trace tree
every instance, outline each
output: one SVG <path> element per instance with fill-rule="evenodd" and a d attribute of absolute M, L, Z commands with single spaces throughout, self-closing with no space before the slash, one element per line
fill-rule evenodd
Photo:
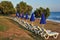
<path fill-rule="evenodd" d="M 20 8 L 18 3 L 16 7 L 16 12 L 20 13 Z"/>
<path fill-rule="evenodd" d="M 50 12 L 49 8 L 43 9 L 45 8 L 40 7 L 40 8 L 35 10 L 34 13 L 36 18 L 40 18 L 42 13 L 44 13 L 44 14 L 47 20 L 48 16 L 49 18 Z"/>
<path fill-rule="evenodd" d="M 6 15 L 15 13 L 15 10 L 12 3 L 9 1 L 2 1 L 1 4 L 2 7 L 3 5 L 3 11 L 5 15 L 6 13 Z"/>
<path fill-rule="evenodd" d="M 50 11 L 49 8 L 46 8 L 45 11 L 45 16 L 47 19 L 50 15 Z"/>
<path fill-rule="evenodd" d="M 41 14 L 42 14 L 42 13 L 44 9 L 45 8 L 40 7 L 39 9 Z"/>
<path fill-rule="evenodd" d="M 28 5 L 26 4 L 28 3 L 26 3 L 22 1 L 21 3 L 20 1 L 19 5 L 18 3 L 16 7 L 17 11 L 17 12 L 26 14 L 26 13 L 30 14 L 32 10 L 32 6 Z"/>
<path fill-rule="evenodd" d="M 42 10 L 36 9 L 34 13 L 36 18 L 37 18 L 41 16 L 41 11 Z"/>
<path fill-rule="evenodd" d="M 3 5 L 2 7 L 0 3 L 0 14 L 4 14 L 3 11 Z"/>
<path fill-rule="evenodd" d="M 30 15 L 31 12 L 33 8 L 29 5 L 27 5 L 26 12 L 24 13 L 28 13 Z"/>

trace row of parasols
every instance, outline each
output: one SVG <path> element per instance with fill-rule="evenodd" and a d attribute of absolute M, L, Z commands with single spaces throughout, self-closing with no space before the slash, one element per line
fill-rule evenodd
<path fill-rule="evenodd" d="M 25 18 L 26 20 L 29 19 L 28 13 L 25 14 L 27 15 L 16 13 L 16 15 L 18 18 Z M 40 21 L 40 24 L 46 24 L 46 19 L 44 13 L 42 13 Z M 32 13 L 30 19 L 30 21 L 34 22 L 35 21 L 35 17 L 34 13 Z M 24 16 L 25 16 L 26 17 L 24 17 Z"/>
<path fill-rule="evenodd" d="M 33 27 L 30 28 L 30 26 L 29 26 L 30 24 L 28 24 L 28 26 L 30 29 L 31 30 L 31 28 L 34 28 L 32 29 L 36 33 L 41 35 L 41 37 L 44 37 L 45 39 L 48 39 L 51 36 L 54 37 L 56 39 L 58 37 L 59 33 L 58 32 L 52 32 L 51 30 L 47 30 L 44 28 L 44 24 L 46 24 L 46 19 L 44 13 L 42 13 L 42 15 L 41 15 L 40 24 L 43 24 L 41 27 L 41 28 L 38 26 L 36 27 L 35 28 Z M 22 14 L 20 15 L 19 13 L 16 13 L 16 16 L 20 18 L 25 18 L 26 20 L 29 19 L 28 14 L 26 13 L 25 17 L 24 17 L 24 14 Z M 35 16 L 34 16 L 34 13 L 31 14 L 30 21 L 32 21 L 32 22 L 35 21 Z M 19 24 L 20 23 L 21 25 L 25 25 L 20 23 L 20 21 L 17 20 Z M 22 22 L 24 22 L 22 21 Z M 27 25 L 26 23 L 25 23 Z M 38 28 L 36 29 L 36 28 Z M 37 29 L 38 29 L 38 30 Z M 37 31 L 36 30 L 37 30 Z"/>

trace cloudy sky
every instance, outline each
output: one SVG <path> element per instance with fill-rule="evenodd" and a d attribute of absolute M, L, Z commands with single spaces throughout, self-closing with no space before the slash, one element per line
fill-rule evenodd
<path fill-rule="evenodd" d="M 16 4 L 17 4 L 22 1 L 23 1 L 32 6 L 34 11 L 35 9 L 41 7 L 46 8 L 46 7 L 50 8 L 50 11 L 56 12 L 60 12 L 60 0 L 5 0 L 6 1 L 11 1 L 13 4 L 15 8 Z M 4 0 L 0 0 L 0 2 L 3 1 L 4 1 Z"/>

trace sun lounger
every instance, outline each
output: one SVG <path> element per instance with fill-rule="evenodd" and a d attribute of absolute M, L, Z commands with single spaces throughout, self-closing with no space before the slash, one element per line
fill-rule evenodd
<path fill-rule="evenodd" d="M 43 32 L 41 28 L 42 27 L 37 26 L 36 25 L 34 29 L 35 33 L 36 34 L 41 35 Z M 47 30 L 45 31 L 51 32 L 51 30 Z M 43 37 L 43 36 L 42 35 L 42 37 Z"/>
<path fill-rule="evenodd" d="M 15 19 L 14 17 L 13 20 L 17 21 L 16 17 Z"/>
<path fill-rule="evenodd" d="M 40 36 L 46 38 L 44 39 L 49 39 L 50 35 L 51 36 L 56 39 L 58 37 L 59 33 L 55 32 L 53 32 L 50 30 L 46 30 L 45 28 L 41 28 L 38 26 L 34 26 L 25 22 L 23 21 L 25 20 L 21 20 L 21 23 L 19 24 L 21 24 L 26 28 L 30 30 L 35 32 L 37 34 L 42 35 Z M 17 18 L 12 19 L 16 21 L 19 22 L 20 22 Z"/>
<path fill-rule="evenodd" d="M 33 32 L 34 32 L 34 28 L 33 24 L 29 24 L 29 29 Z"/>
<path fill-rule="evenodd" d="M 24 23 L 28 23 L 23 20 L 21 20 L 21 22 L 24 26 L 26 24 Z"/>
<path fill-rule="evenodd" d="M 20 18 L 18 18 L 18 21 L 21 22 Z"/>
<path fill-rule="evenodd" d="M 39 34 L 43 32 L 42 31 L 40 27 L 39 26 L 35 26 L 34 30 L 35 34 L 41 35 Z"/>
<path fill-rule="evenodd" d="M 25 25 L 26 29 L 31 30 L 33 33 L 33 26 L 31 24 L 27 23 L 25 23 Z"/>
<path fill-rule="evenodd" d="M 25 28 L 28 29 L 29 29 L 30 25 L 27 23 L 25 23 Z"/>
<path fill-rule="evenodd" d="M 59 33 L 55 32 L 47 31 L 46 29 L 42 28 L 43 32 L 42 34 L 41 32 L 41 37 L 42 35 L 45 39 L 49 39 L 50 36 L 52 36 L 56 39 L 58 37 Z"/>

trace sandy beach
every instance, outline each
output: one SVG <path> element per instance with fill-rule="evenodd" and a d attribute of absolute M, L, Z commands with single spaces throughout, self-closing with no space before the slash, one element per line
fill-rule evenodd
<path fill-rule="evenodd" d="M 51 31 L 60 33 L 60 29 L 60 23 L 55 22 L 51 21 L 47 21 L 47 22 L 44 27 L 46 29 L 51 30 Z M 40 21 L 41 20 L 37 19 L 33 22 L 32 22 L 28 19 L 29 20 L 21 19 L 19 20 L 24 20 L 31 24 L 33 23 L 33 25 L 36 25 L 41 27 Z M 60 34 L 59 35 L 57 39 L 54 40 L 60 40 Z M 55 38 L 53 38 L 48 39 L 51 40 Z"/>
<path fill-rule="evenodd" d="M 51 21 L 50 20 L 46 20 L 46 24 L 45 24 L 44 28 L 52 31 L 60 33 L 60 29 L 60 23 Z M 32 22 L 28 19 L 29 20 L 23 19 L 20 18 L 20 20 L 22 20 L 26 21 L 31 24 L 33 23 L 33 25 L 36 25 L 41 27 L 40 21 L 41 20 L 37 18 L 34 22 Z M 59 40 L 60 40 L 60 34 L 59 35 L 57 39 L 54 40 Z M 48 40 L 53 40 L 53 39 L 54 38 L 50 39 Z M 12 16 L 14 16 L 13 14 Z"/>

